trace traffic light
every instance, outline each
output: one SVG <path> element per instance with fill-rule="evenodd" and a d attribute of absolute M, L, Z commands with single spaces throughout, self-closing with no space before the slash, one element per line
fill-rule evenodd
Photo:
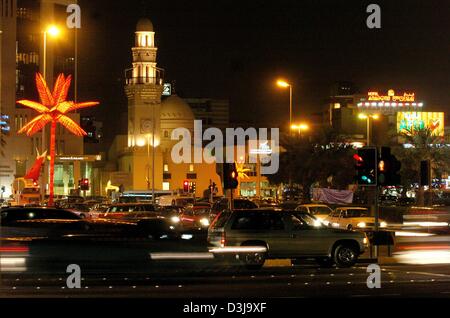
<path fill-rule="evenodd" d="M 188 193 L 189 191 L 189 182 L 188 180 L 184 180 L 183 185 L 183 189 L 184 193 Z"/>
<path fill-rule="evenodd" d="M 80 190 L 84 191 L 88 191 L 90 187 L 89 183 L 89 179 L 85 178 L 84 178 L 79 181 L 79 186 Z"/>
<path fill-rule="evenodd" d="M 357 181 L 359 185 L 376 186 L 377 184 L 377 152 L 376 148 L 360 148 L 357 152 L 353 157 L 355 161 L 355 166 L 357 173 Z"/>
<path fill-rule="evenodd" d="M 196 182 L 191 182 L 189 186 L 189 193 L 196 193 Z"/>
<path fill-rule="evenodd" d="M 401 164 L 394 155 L 391 154 L 391 149 L 388 147 L 382 147 L 381 150 L 380 157 L 378 161 L 378 175 L 377 180 L 380 185 L 389 186 L 393 186 L 401 184 L 401 178 L 399 174 L 399 169 L 400 171 Z"/>
<path fill-rule="evenodd" d="M 238 186 L 238 174 L 235 163 L 224 163 L 223 166 L 223 175 L 224 189 L 236 189 Z"/>

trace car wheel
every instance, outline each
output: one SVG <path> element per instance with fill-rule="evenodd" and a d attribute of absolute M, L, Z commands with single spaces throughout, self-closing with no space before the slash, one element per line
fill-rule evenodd
<path fill-rule="evenodd" d="M 347 245 L 338 245 L 335 250 L 334 253 L 334 261 L 338 267 L 349 267 L 354 266 L 356 262 L 358 257 L 358 254 L 354 247 Z"/>
<path fill-rule="evenodd" d="M 245 263 L 245 267 L 250 270 L 257 270 L 262 268 L 265 262 L 266 257 L 266 253 L 247 253 L 249 254 L 245 254 L 240 257 L 243 262 Z"/>
<path fill-rule="evenodd" d="M 328 257 L 323 257 L 325 258 L 316 258 L 316 261 L 320 267 L 326 268 L 330 268 L 333 267 L 334 263 L 333 259 Z"/>
<path fill-rule="evenodd" d="M 81 219 L 85 219 L 86 218 L 85 214 L 80 214 L 80 217 Z"/>

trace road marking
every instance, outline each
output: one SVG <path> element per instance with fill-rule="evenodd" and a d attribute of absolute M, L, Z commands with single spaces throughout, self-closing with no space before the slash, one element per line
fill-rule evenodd
<path fill-rule="evenodd" d="M 211 253 L 150 253 L 150 258 L 153 260 L 197 260 L 214 259 L 214 255 Z"/>

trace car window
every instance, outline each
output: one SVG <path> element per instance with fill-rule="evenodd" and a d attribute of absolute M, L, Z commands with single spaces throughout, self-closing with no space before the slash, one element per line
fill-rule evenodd
<path fill-rule="evenodd" d="M 304 212 L 304 213 L 308 212 L 308 209 L 305 207 L 298 207 L 297 206 L 296 211 Z"/>
<path fill-rule="evenodd" d="M 229 211 L 223 211 L 218 215 L 211 225 L 211 228 L 220 228 L 224 227 L 226 222 L 227 222 L 231 215 L 231 212 Z"/>
<path fill-rule="evenodd" d="M 311 207 L 310 206 L 309 211 L 312 215 L 321 214 L 321 215 L 326 214 L 330 214 L 331 210 L 330 208 L 326 207 Z"/>
<path fill-rule="evenodd" d="M 249 212 L 237 214 L 234 220 L 231 228 L 238 230 L 284 230 L 285 226 L 281 216 L 281 214 L 273 213 L 264 213 L 259 211 L 253 213 Z"/>
<path fill-rule="evenodd" d="M 347 211 L 347 217 L 351 218 L 354 217 L 368 217 L 370 216 L 368 210 L 356 209 L 350 209 L 348 210 Z"/>
<path fill-rule="evenodd" d="M 299 220 L 301 222 L 300 223 L 291 217 L 291 221 L 294 223 L 294 229 L 296 225 L 301 225 L 302 228 L 309 227 L 321 227 L 321 223 L 314 217 L 311 215 L 307 213 L 303 213 L 297 212 L 299 213 L 292 213 L 292 216 Z"/>

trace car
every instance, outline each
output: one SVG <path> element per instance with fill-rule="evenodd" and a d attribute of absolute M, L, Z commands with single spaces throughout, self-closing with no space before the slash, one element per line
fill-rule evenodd
<path fill-rule="evenodd" d="M 221 198 L 221 199 L 215 202 L 212 206 L 210 212 L 212 219 L 216 216 L 221 212 L 229 208 L 229 199 L 227 198 Z M 259 208 L 257 204 L 247 199 L 239 198 L 235 198 L 237 199 L 233 199 L 233 209 L 254 209 Z"/>
<path fill-rule="evenodd" d="M 183 211 L 180 216 L 183 227 L 186 228 L 204 230 L 208 228 L 210 224 L 211 220 L 210 211 L 211 205 L 208 203 L 202 203 L 200 204 L 196 203 L 196 204 L 186 207 Z"/>
<path fill-rule="evenodd" d="M 161 206 L 175 206 L 184 207 L 189 204 L 193 204 L 195 202 L 195 198 L 191 196 L 187 196 L 169 195 L 159 196 L 158 204 Z"/>
<path fill-rule="evenodd" d="M 157 216 L 160 214 L 156 211 L 156 207 L 152 204 L 142 203 L 120 203 L 116 204 L 113 204 L 108 207 L 105 212 L 99 213 L 98 216 L 99 218 L 114 219 L 133 219 L 142 217 Z"/>
<path fill-rule="evenodd" d="M 340 228 L 351 230 L 356 230 L 369 231 L 375 229 L 375 218 L 370 215 L 370 211 L 366 208 L 362 207 L 340 207 L 335 209 L 324 221 L 331 227 Z M 385 220 L 379 219 L 378 223 L 379 228 L 387 228 L 387 224 Z"/>
<path fill-rule="evenodd" d="M 0 213 L 2 230 L 1 232 L 2 238 L 9 237 L 24 237 L 28 238 L 51 237 L 58 237 L 66 235 L 70 235 L 86 233 L 89 229 L 88 223 L 79 216 L 71 211 L 57 208 L 45 208 L 23 207 L 21 208 L 14 208 L 2 209 Z"/>
<path fill-rule="evenodd" d="M 322 267 L 329 267 L 335 264 L 339 267 L 350 267 L 354 265 L 359 257 L 366 250 L 368 239 L 365 233 L 329 228 L 324 226 L 310 214 L 297 211 L 278 211 L 274 209 L 255 209 L 253 210 L 227 210 L 220 213 L 209 227 L 207 240 L 210 247 L 210 252 L 219 258 L 228 256 L 239 259 L 248 269 L 260 269 L 264 264 L 266 259 L 280 258 L 303 259 L 314 258 Z"/>
<path fill-rule="evenodd" d="M 333 212 L 333 210 L 328 206 L 324 204 L 302 204 L 304 205 L 300 205 L 294 210 L 298 211 L 308 213 L 312 215 L 321 222 L 324 222 L 325 225 L 328 225 L 326 221 L 325 220 L 328 216 L 329 214 Z"/>
<path fill-rule="evenodd" d="M 70 237 L 85 237 L 89 236 L 104 237 L 143 237 L 155 239 L 154 240 L 179 238 L 181 234 L 178 228 L 168 219 L 164 217 L 152 215 L 144 218 L 138 218 L 133 220 L 107 219 L 97 219 L 93 220 L 83 219 L 78 215 L 69 210 L 57 208 L 46 208 L 13 208 L 3 209 L 0 211 L 1 225 L 1 237 L 11 239 L 25 239 L 29 240 L 42 239 L 58 239 Z"/>
<path fill-rule="evenodd" d="M 61 207 L 62 209 L 69 210 L 78 215 L 82 218 L 92 218 L 92 216 L 90 212 L 90 207 L 84 203 L 70 203 L 62 206 Z"/>
<path fill-rule="evenodd" d="M 278 205 L 281 209 L 286 210 L 295 210 L 296 207 L 299 206 L 300 202 L 298 201 L 284 201 Z"/>

